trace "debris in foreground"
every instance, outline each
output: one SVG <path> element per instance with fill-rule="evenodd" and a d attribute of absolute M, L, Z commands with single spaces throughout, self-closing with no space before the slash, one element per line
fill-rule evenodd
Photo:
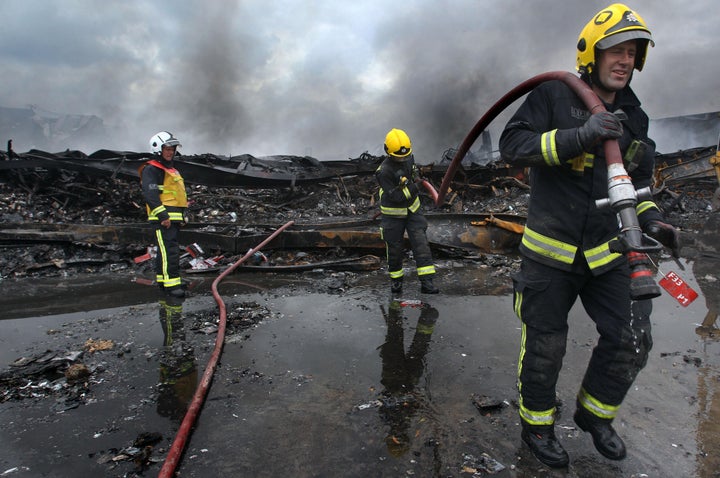
<path fill-rule="evenodd" d="M 462 473 L 468 473 L 473 475 L 471 476 L 482 476 L 483 473 L 494 474 L 504 470 L 505 466 L 486 453 L 482 453 L 478 458 L 470 454 L 465 454 L 463 457 Z"/>

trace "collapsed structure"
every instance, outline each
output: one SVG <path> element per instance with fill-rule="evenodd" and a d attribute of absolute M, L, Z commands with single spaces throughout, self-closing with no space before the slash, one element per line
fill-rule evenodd
<path fill-rule="evenodd" d="M 177 157 L 176 164 L 189 185 L 191 223 L 183 231 L 184 246 L 197 245 L 203 252 L 201 261 L 185 250 L 185 268 L 194 273 L 219 269 L 288 219 L 296 220 L 293 228 L 267 246 L 272 250 L 320 250 L 312 260 L 305 255 L 300 263 L 267 261 L 256 265 L 257 270 L 302 270 L 317 262 L 331 268 L 377 269 L 384 248 L 378 233 L 376 185 L 372 176 L 382 158 L 365 153 L 357 157 L 341 161 L 321 162 L 313 158 L 285 155 L 259 158 L 249 155 L 226 157 L 209 154 Z M 150 252 L 151 232 L 144 220 L 136 169 L 151 156 L 147 153 L 101 150 L 88 155 L 78 150 L 52 154 L 38 149 L 16 154 L 9 141 L 7 151 L 0 151 L 0 245 L 16 251 L 0 264 L 0 274 L 4 277 L 51 273 L 74 268 L 138 267 Z M 429 240 L 438 253 L 457 257 L 513 253 L 522 234 L 528 187 L 525 172 L 493 159 L 485 139 L 479 152 L 469 154 L 455 176 L 444 204 L 436 207 L 429 196 L 424 198 L 429 210 Z M 657 155 L 654 194 L 672 221 L 686 233 L 699 230 L 710 212 L 718 209 L 718 184 L 720 165 L 716 144 Z M 421 166 L 424 177 L 436 187 L 441 182 L 456 151 L 450 148 L 439 163 Z"/>

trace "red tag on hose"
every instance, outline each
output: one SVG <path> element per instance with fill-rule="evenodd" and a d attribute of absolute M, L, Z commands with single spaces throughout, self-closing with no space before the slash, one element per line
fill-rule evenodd
<path fill-rule="evenodd" d="M 686 307 L 698 297 L 698 293 L 691 288 L 687 283 L 674 272 L 667 273 L 659 282 L 659 285 L 678 301 L 681 305 Z"/>

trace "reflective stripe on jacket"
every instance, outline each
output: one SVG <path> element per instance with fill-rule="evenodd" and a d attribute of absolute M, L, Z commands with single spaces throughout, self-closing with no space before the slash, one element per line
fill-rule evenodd
<path fill-rule="evenodd" d="M 420 177 L 412 155 L 403 161 L 386 158 L 377 169 L 375 173 L 379 185 L 380 207 L 381 213 L 388 216 L 401 217 L 406 217 L 409 212 L 415 213 L 419 211 L 421 205 L 418 188 L 414 181 Z M 403 187 L 399 182 L 401 177 L 406 177 L 409 181 Z"/>
<path fill-rule="evenodd" d="M 580 98 L 562 81 L 550 81 L 541 84 L 533 90 L 508 123 L 500 138 L 500 150 L 502 158 L 511 165 L 529 167 L 530 203 L 526 227 L 520 246 L 521 253 L 544 264 L 564 270 L 571 270 L 580 254 L 584 257 L 594 274 L 599 274 L 617 265 L 623 256 L 609 251 L 609 244 L 620 232 L 617 213 L 609 207 L 598 209 L 596 200 L 608 197 L 608 175 L 603 146 L 601 142 L 584 152 L 576 139 L 577 128 L 586 122 L 590 114 Z M 623 120 L 623 135 L 617 142 L 624 159 L 634 143 L 641 142 L 646 146 L 633 160 L 636 165 L 629 174 L 636 190 L 652 185 L 654 169 L 655 143 L 647 136 L 649 121 L 634 93 L 628 87 L 617 92 L 615 104 L 605 106 L 608 111 L 622 110 L 628 118 Z M 663 220 L 659 210 L 651 200 L 635 205 L 641 227 L 651 220 Z"/>
<path fill-rule="evenodd" d="M 571 266 L 574 262 L 578 247 L 573 245 L 556 240 L 532 230 L 526 226 L 521 243 L 521 247 L 554 262 Z M 589 268 L 593 270 L 610 265 L 621 258 L 622 254 L 611 252 L 609 246 L 611 241 L 607 241 L 593 248 L 582 251 Z"/>

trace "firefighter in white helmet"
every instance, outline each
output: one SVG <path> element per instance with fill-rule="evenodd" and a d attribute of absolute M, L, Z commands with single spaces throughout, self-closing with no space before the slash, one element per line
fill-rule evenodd
<path fill-rule="evenodd" d="M 414 161 L 410 139 L 405 131 L 393 128 L 386 135 L 384 146 L 387 157 L 375 172 L 380 189 L 381 235 L 386 244 L 389 276 L 391 280 L 391 293 L 398 293 L 402 291 L 404 275 L 403 269 L 404 249 L 404 236 L 407 232 L 414 259 L 422 293 L 435 294 L 440 291 L 433 283 L 433 277 L 436 273 L 431 252 L 426 235 L 427 221 L 422 213 L 417 182 L 420 178 L 418 169 Z"/>
<path fill-rule="evenodd" d="M 503 130 L 499 144 L 502 158 L 512 165 L 530 167 L 530 199 L 528 217 L 520 248 L 523 258 L 520 272 L 514 276 L 514 309 L 523 324 L 518 369 L 519 411 L 522 427 L 521 438 L 540 461 L 551 467 L 567 467 L 570 458 L 554 432 L 557 409 L 556 386 L 566 348 L 569 311 L 579 297 L 599 335 L 576 398 L 575 425 L 591 434 L 595 448 L 608 459 L 619 460 L 626 456 L 625 445 L 611 424 L 638 373 L 645 366 L 652 344 L 650 316 L 651 300 L 631 300 L 631 280 L 626 256 L 611 246 L 619 234 L 617 213 L 611 208 L 598 208 L 595 201 L 608 195 L 608 169 L 602 142 L 616 139 L 635 190 L 651 185 L 654 168 L 655 143 L 648 136 L 649 121 L 629 83 L 635 70 L 642 70 L 652 37 L 643 19 L 629 7 L 620 3 L 611 5 L 594 15 L 581 32 L 577 44 L 577 68 L 581 77 L 604 104 L 606 111 L 592 113 L 563 81 L 547 81 L 534 88 Z M 679 233 L 665 221 L 657 205 L 649 199 L 636 204 L 638 221 L 643 230 L 677 253 Z"/>
<path fill-rule="evenodd" d="M 179 267 L 179 247 L 178 238 L 180 227 L 185 224 L 185 213 L 188 203 L 184 181 L 180 173 L 175 167 L 173 160 L 180 145 L 180 141 L 167 131 L 160 131 L 150 138 L 150 149 L 155 157 L 141 166 L 139 172 L 149 221 L 154 226 L 157 249 L 155 266 L 156 280 L 166 293 L 174 297 L 184 297 Z"/>

